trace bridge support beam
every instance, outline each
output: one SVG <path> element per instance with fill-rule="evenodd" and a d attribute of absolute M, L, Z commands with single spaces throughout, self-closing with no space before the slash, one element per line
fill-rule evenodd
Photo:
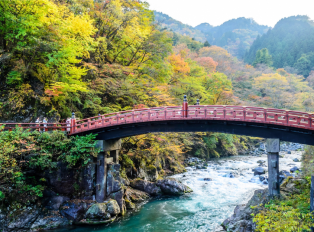
<path fill-rule="evenodd" d="M 100 203 L 105 201 L 104 200 L 106 199 L 107 195 L 106 191 L 107 187 L 107 164 L 110 163 L 119 163 L 119 151 L 121 148 L 121 139 L 117 139 L 115 140 L 99 140 L 96 147 L 101 149 L 99 150 L 101 150 L 99 154 L 98 154 L 96 166 L 96 201 Z M 110 155 L 112 157 L 109 157 L 109 153 Z"/>
<path fill-rule="evenodd" d="M 279 172 L 279 160 L 280 144 L 280 140 L 278 139 L 267 139 L 267 143 L 268 163 L 268 175 L 269 195 L 270 197 L 279 196 L 280 194 Z"/>

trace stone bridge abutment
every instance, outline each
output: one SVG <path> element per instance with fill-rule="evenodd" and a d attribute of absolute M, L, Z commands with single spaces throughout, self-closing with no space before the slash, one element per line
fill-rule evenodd
<path fill-rule="evenodd" d="M 98 140 L 97 147 L 98 148 L 100 149 L 100 153 L 98 155 L 96 165 L 96 201 L 99 202 L 103 202 L 106 198 L 108 196 L 107 191 L 107 182 L 108 164 L 110 163 L 114 163 L 118 164 L 119 162 L 119 152 L 121 148 L 121 139 L 113 139 L 111 140 Z"/>

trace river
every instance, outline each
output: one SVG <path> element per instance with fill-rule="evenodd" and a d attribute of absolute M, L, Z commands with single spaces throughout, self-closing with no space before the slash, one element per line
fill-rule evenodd
<path fill-rule="evenodd" d="M 263 185 L 258 176 L 254 177 L 251 169 L 258 166 L 257 160 L 267 161 L 267 155 L 259 157 L 253 156 L 245 156 L 228 158 L 209 162 L 209 167 L 205 170 L 191 168 L 185 173 L 173 176 L 181 181 L 193 189 L 193 193 L 185 196 L 177 197 L 166 197 L 152 200 L 144 204 L 137 210 L 128 214 L 114 223 L 106 226 L 80 227 L 76 227 L 58 230 L 58 232 L 68 231 L 79 232 L 87 231 L 108 232 L 150 232 L 175 231 L 198 232 L 213 231 L 228 217 L 232 214 L 236 205 L 246 203 L 252 195 L 254 190 L 267 187 L 267 185 Z M 292 161 L 295 158 L 301 159 L 301 152 L 292 152 L 292 155 L 285 154 L 285 158 L 280 158 L 280 170 L 288 170 L 294 166 L 300 167 L 301 163 Z M 211 178 L 213 181 L 204 181 L 204 178 Z M 229 177 L 231 172 L 234 178 Z"/>

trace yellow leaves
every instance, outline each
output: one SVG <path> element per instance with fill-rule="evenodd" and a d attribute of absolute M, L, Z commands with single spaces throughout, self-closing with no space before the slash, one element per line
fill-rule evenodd
<path fill-rule="evenodd" d="M 261 74 L 263 75 L 254 79 L 254 86 L 257 88 L 263 88 L 265 89 L 270 88 L 274 88 L 283 89 L 281 90 L 287 89 L 289 84 L 285 76 L 280 76 L 282 75 L 276 73 L 274 74 Z"/>
<path fill-rule="evenodd" d="M 183 59 L 181 55 L 177 55 L 173 54 L 168 57 L 168 61 L 169 61 L 173 68 L 173 71 L 178 74 L 182 74 L 184 75 L 189 73 L 190 72 L 190 68 L 188 63 L 184 61 L 184 57 Z"/>

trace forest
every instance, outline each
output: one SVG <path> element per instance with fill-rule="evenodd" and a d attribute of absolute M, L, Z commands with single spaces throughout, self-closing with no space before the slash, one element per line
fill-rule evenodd
<path fill-rule="evenodd" d="M 262 35 L 268 31 L 271 28 L 269 27 L 257 24 L 253 19 L 241 17 L 241 18 L 234 19 L 224 22 L 222 25 L 214 27 L 208 23 L 203 23 L 195 27 L 190 26 L 182 23 L 174 19 L 167 15 L 160 12 L 154 12 L 155 16 L 155 20 L 161 27 L 179 34 L 191 37 L 192 38 L 203 43 L 207 41 L 210 44 L 219 46 L 225 49 L 234 56 L 235 56 L 239 59 L 243 59 L 247 50 L 249 50 L 251 46 L 257 37 L 257 36 Z"/>
<path fill-rule="evenodd" d="M 195 28 L 186 26 L 164 14 L 151 11 L 148 4 L 140 1 L 126 0 L 97 1 L 89 0 L 1 0 L 0 8 L 0 122 L 34 122 L 37 117 L 48 117 L 49 122 L 56 122 L 71 116 L 73 111 L 79 119 L 113 112 L 150 107 L 181 105 L 184 94 L 188 96 L 189 103 L 194 105 L 198 98 L 202 105 L 237 105 L 256 106 L 312 112 L 314 108 L 314 65 L 313 24 L 305 15 L 283 19 L 272 29 L 244 18 L 229 21 L 218 27 L 203 24 Z M 207 132 L 209 133 L 162 133 L 137 136 L 124 139 L 122 154 L 120 160 L 125 175 L 140 168 L 157 169 L 160 175 L 184 172 L 183 160 L 191 154 L 206 159 L 245 154 L 250 146 L 255 146 L 261 139 Z M 6 161 L 1 163 L 0 180 L 18 183 L 28 191 L 42 191 L 42 185 L 36 189 L 31 185 L 26 185 L 23 178 L 23 163 L 30 152 L 39 151 L 45 140 L 50 145 L 37 154 L 45 154 L 44 159 L 39 155 L 32 157 L 30 165 L 37 166 L 49 163 L 51 168 L 57 160 L 63 160 L 74 166 L 81 160 L 86 161 L 88 157 L 74 149 L 75 146 L 90 147 L 94 145 L 92 136 L 81 140 L 72 138 L 67 140 L 57 133 L 46 137 L 37 133 L 23 132 L 17 129 L 15 138 L 7 132 L 0 132 L 0 159 Z M 244 61 L 240 60 L 249 46 Z M 60 147 L 56 148 L 51 143 L 56 143 Z M 72 148 L 67 152 L 65 146 Z"/>
<path fill-rule="evenodd" d="M 244 61 L 253 64 L 255 59 L 256 51 L 266 48 L 272 57 L 273 67 L 278 68 L 284 68 L 292 73 L 296 73 L 305 77 L 308 77 L 314 67 L 314 53 L 313 55 L 314 46 L 313 42 L 314 36 L 314 22 L 310 20 L 308 16 L 290 16 L 292 17 L 281 19 L 275 26 L 275 27 L 262 36 L 258 36 L 245 56 Z"/>

